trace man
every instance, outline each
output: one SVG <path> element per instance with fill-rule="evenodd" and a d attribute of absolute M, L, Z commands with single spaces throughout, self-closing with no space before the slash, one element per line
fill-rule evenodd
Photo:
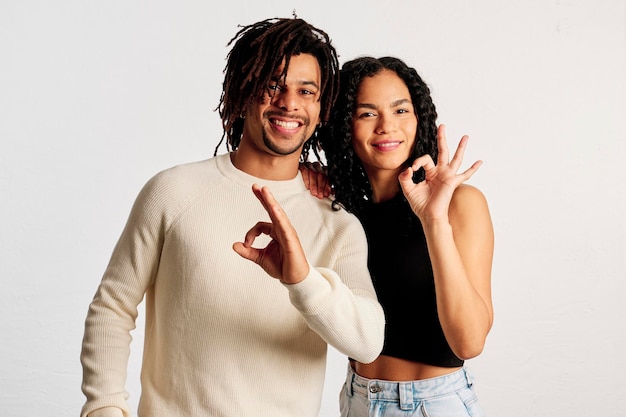
<path fill-rule="evenodd" d="M 327 120 L 338 89 L 338 69 L 336 53 L 325 33 L 300 19 L 268 19 L 242 28 L 228 44 L 235 43 L 228 55 L 222 96 L 219 108 L 229 152 L 200 162 L 181 165 L 158 173 L 141 190 L 88 312 L 82 349 L 83 391 L 87 399 L 80 416 L 130 416 L 125 385 L 130 339 L 139 304 L 145 296 L 146 314 L 144 351 L 141 375 L 142 389 L 138 413 L 140 417 L 238 416 L 315 417 L 319 411 L 325 371 L 327 342 L 349 357 L 365 363 L 374 360 L 383 348 L 384 318 L 368 274 L 366 237 L 357 219 L 344 211 L 333 211 L 329 200 L 319 200 L 308 193 L 298 170 L 299 162 L 306 160 L 316 126 Z"/>

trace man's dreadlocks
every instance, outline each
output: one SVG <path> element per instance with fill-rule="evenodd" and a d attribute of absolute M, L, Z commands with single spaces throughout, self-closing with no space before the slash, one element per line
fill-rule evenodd
<path fill-rule="evenodd" d="M 301 19 L 271 18 L 251 25 L 243 26 L 235 36 L 228 42 L 227 46 L 234 45 L 228 54 L 224 74 L 223 90 L 218 108 L 224 130 L 220 141 L 215 149 L 215 155 L 226 136 L 227 150 L 236 150 L 240 143 L 243 130 L 243 117 L 247 108 L 263 98 L 267 86 L 275 75 L 275 70 L 285 63 L 281 77 L 286 76 L 291 56 L 302 54 L 310 54 L 316 57 L 321 69 L 320 101 L 321 105 L 320 119 L 323 125 L 328 122 L 331 110 L 337 97 L 339 86 L 339 67 L 336 51 L 328 35 L 323 31 Z M 304 144 L 301 160 L 306 162 L 311 145 L 319 160 L 317 138 L 315 135 Z"/>

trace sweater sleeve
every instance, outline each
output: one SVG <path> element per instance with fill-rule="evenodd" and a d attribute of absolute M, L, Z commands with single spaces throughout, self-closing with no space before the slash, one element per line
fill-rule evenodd
<path fill-rule="evenodd" d="M 315 331 L 328 343 L 344 354 L 363 363 L 371 363 L 383 349 L 385 320 L 383 310 L 378 302 L 367 267 L 367 241 L 360 223 L 356 220 L 335 231 L 333 241 L 329 247 L 329 267 L 311 267 L 309 274 L 304 280 L 297 284 L 287 285 L 292 303 L 301 313 L 309 326 Z"/>
<path fill-rule="evenodd" d="M 88 310 L 80 358 L 83 368 L 82 390 L 87 398 L 81 412 L 81 417 L 89 416 L 94 417 L 129 417 L 131 413 L 127 404 L 128 394 L 125 388 L 131 339 L 130 331 L 134 329 L 138 312 L 137 308 L 144 296 L 156 272 L 164 236 L 161 212 L 155 205 L 155 191 L 154 181 L 150 181 L 141 191 L 134 204 L 125 227 L 115 247 L 104 275 Z"/>

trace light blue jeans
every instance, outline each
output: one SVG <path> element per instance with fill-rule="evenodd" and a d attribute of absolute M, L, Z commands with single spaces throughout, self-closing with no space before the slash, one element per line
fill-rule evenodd
<path fill-rule="evenodd" d="M 476 395 L 472 387 L 473 381 L 469 371 L 466 367 L 447 375 L 423 380 L 398 382 L 369 379 L 359 376 L 349 364 L 346 381 L 340 393 L 340 405 L 341 417 L 484 417 L 485 415 L 478 404 Z"/>

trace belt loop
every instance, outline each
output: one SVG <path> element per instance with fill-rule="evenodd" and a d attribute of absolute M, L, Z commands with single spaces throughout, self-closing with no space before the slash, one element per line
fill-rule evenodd
<path fill-rule="evenodd" d="M 412 410 L 416 407 L 414 405 L 413 386 L 412 382 L 398 382 L 398 388 L 400 407 L 401 410 Z"/>
<path fill-rule="evenodd" d="M 467 368 L 465 367 L 463 367 L 464 372 L 468 387 L 472 387 L 473 383 L 473 379 L 471 374 Z"/>
<path fill-rule="evenodd" d="M 353 382 L 355 377 L 355 373 L 353 369 L 352 368 L 351 364 L 348 364 L 349 371 L 348 374 L 346 382 L 346 392 L 349 398 L 353 396 Z"/>

